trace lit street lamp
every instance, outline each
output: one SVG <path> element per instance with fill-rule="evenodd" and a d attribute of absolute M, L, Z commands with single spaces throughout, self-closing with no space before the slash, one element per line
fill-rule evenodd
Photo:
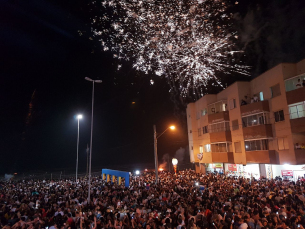
<path fill-rule="evenodd" d="M 79 147 L 79 120 L 82 119 L 82 115 L 80 114 L 78 116 L 77 114 L 78 126 L 77 143 L 77 151 L 76 166 L 76 181 L 77 183 L 78 168 L 78 161 Z"/>
<path fill-rule="evenodd" d="M 176 176 L 177 168 L 178 160 L 175 158 L 173 158 L 172 161 L 173 166 L 175 174 Z"/>
<path fill-rule="evenodd" d="M 155 178 L 156 180 L 155 181 L 157 185 L 158 181 L 158 164 L 157 147 L 157 139 L 162 135 L 169 129 L 174 130 L 175 128 L 175 126 L 171 126 L 169 127 L 159 135 L 157 137 L 156 127 L 157 126 L 153 125 L 154 135 L 154 150 L 155 166 L 155 174 L 156 178 Z"/>
<path fill-rule="evenodd" d="M 92 151 L 92 146 L 93 128 L 93 120 L 94 102 L 94 83 L 102 83 L 102 80 L 92 80 L 91 78 L 87 77 L 85 77 L 85 80 L 89 81 L 93 83 L 92 92 L 92 110 L 91 125 L 91 129 L 90 146 L 90 150 L 89 163 L 89 167 L 88 184 L 88 204 L 90 204 L 90 199 L 91 181 L 91 169 Z"/>

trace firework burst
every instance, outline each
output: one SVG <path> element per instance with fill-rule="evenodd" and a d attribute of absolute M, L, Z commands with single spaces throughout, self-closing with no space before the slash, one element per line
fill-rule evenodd
<path fill-rule="evenodd" d="M 235 40 L 238 38 L 236 32 L 232 30 L 232 15 L 227 13 L 227 6 L 225 2 L 220 0 L 139 0 L 104 0 L 100 3 L 94 1 L 93 4 L 98 11 L 102 11 L 102 16 L 94 16 L 92 24 L 92 30 L 94 34 L 101 42 L 104 51 L 111 50 L 114 58 L 133 61 L 133 67 L 146 73 L 153 72 L 157 75 L 166 77 L 171 86 L 178 85 L 179 92 L 183 97 L 197 89 L 206 87 L 209 80 L 214 79 L 221 85 L 220 79 L 216 76 L 219 71 L 228 74 L 235 72 L 243 74 L 247 74 L 247 67 L 239 63 L 234 63 L 235 46 Z"/>

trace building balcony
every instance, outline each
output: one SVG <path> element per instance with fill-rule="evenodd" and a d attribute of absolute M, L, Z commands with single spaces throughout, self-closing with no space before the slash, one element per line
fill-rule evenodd
<path fill-rule="evenodd" d="M 234 163 L 234 159 L 233 152 L 212 152 L 211 154 L 212 158 L 212 162 L 231 163 Z"/>
<path fill-rule="evenodd" d="M 299 102 L 303 102 L 305 99 L 305 87 L 302 87 L 294 90 L 288 91 L 286 93 L 287 102 L 288 106 L 290 104 L 298 103 Z"/>
<path fill-rule="evenodd" d="M 269 106 L 269 101 L 267 100 L 263 100 L 265 101 L 260 101 L 240 106 L 241 114 L 242 116 L 249 115 L 257 113 L 264 111 L 268 112 L 270 111 Z"/>
<path fill-rule="evenodd" d="M 290 119 L 291 128 L 291 132 L 294 133 L 305 133 L 305 117 L 301 117 L 303 118 Z"/>
<path fill-rule="evenodd" d="M 217 132 L 209 133 L 210 137 L 210 141 L 211 143 L 220 142 L 230 142 L 232 141 L 231 132 L 229 131 L 223 131 L 221 132 Z"/>
<path fill-rule="evenodd" d="M 202 163 L 234 163 L 234 159 L 233 152 L 213 152 L 209 153 L 204 153 L 204 156 L 202 160 Z"/>
<path fill-rule="evenodd" d="M 303 149 L 295 149 L 295 153 L 296 161 L 297 164 L 305 164 L 305 150 Z"/>
<path fill-rule="evenodd" d="M 262 124 L 264 125 L 259 125 L 248 127 L 244 127 L 243 129 L 243 133 L 244 139 L 256 139 L 267 138 L 271 138 L 273 137 L 272 126 L 271 124 Z"/>
<path fill-rule="evenodd" d="M 277 153 L 273 150 L 263 150 L 259 151 L 246 151 L 246 162 L 249 163 L 256 163 L 273 164 L 278 164 L 276 154 Z"/>
<path fill-rule="evenodd" d="M 210 114 L 208 116 L 208 123 L 210 124 L 224 121 L 228 121 L 230 120 L 229 117 L 229 111 L 219 111 L 221 112 Z"/>

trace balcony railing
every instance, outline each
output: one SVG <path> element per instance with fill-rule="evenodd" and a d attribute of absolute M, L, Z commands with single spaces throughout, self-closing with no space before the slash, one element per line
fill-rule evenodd
<path fill-rule="evenodd" d="M 208 152 L 210 153 L 206 153 L 202 154 L 204 155 L 201 161 L 199 162 L 204 163 L 234 163 L 234 157 L 233 152 Z"/>
<path fill-rule="evenodd" d="M 234 163 L 234 159 L 233 152 L 223 152 L 219 153 L 215 152 L 217 153 L 213 152 L 215 153 L 211 153 L 212 158 L 212 162 L 225 163 Z"/>
<path fill-rule="evenodd" d="M 304 152 L 305 150 L 301 149 L 295 149 L 296 164 L 305 164 L 305 152 Z"/>
<path fill-rule="evenodd" d="M 286 92 L 287 103 L 288 105 L 298 103 L 304 101 L 305 95 L 305 87 L 302 87 L 295 89 L 291 91 Z"/>
<path fill-rule="evenodd" d="M 273 150 L 262 150 L 260 151 L 246 151 L 246 159 L 247 163 L 256 163 L 273 164 L 277 164 L 278 162 L 276 155 L 276 152 Z"/>
<path fill-rule="evenodd" d="M 292 133 L 305 133 L 305 117 L 301 117 L 303 118 L 291 119 L 290 120 L 291 129 Z"/>
<path fill-rule="evenodd" d="M 230 142 L 232 141 L 231 132 L 229 131 L 222 131 L 224 132 L 219 132 L 209 133 L 210 138 L 210 142 L 212 143 L 223 142 Z"/>
<path fill-rule="evenodd" d="M 295 143 L 294 145 L 295 149 L 300 150 L 304 150 L 305 153 L 305 143 Z"/>
<path fill-rule="evenodd" d="M 259 101 L 247 104 L 245 104 L 240 107 L 242 117 L 243 116 L 249 115 L 265 111 L 269 112 L 270 111 L 269 107 L 269 103 L 268 100 L 263 100 L 265 101 Z"/>
<path fill-rule="evenodd" d="M 272 138 L 273 136 L 272 128 L 271 124 L 266 124 L 264 125 L 260 125 L 249 127 L 247 127 L 243 128 L 243 133 L 244 139 L 257 139 L 268 138 Z"/>
<path fill-rule="evenodd" d="M 227 121 L 231 120 L 229 118 L 229 111 L 224 111 L 222 112 L 221 112 L 213 114 L 209 114 L 208 117 L 208 122 L 209 124 L 223 122 L 223 121 Z"/>

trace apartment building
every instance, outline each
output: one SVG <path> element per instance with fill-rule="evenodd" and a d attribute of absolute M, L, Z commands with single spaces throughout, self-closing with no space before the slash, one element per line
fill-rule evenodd
<path fill-rule="evenodd" d="M 207 94 L 194 103 L 188 104 L 187 109 L 188 137 L 191 162 L 195 163 L 197 172 L 204 173 L 208 170 L 224 172 L 230 174 L 259 177 L 263 176 L 269 178 L 278 176 L 296 179 L 305 174 L 305 59 L 297 63 L 282 63 L 262 74 L 249 82 L 236 82 L 217 94 Z"/>

